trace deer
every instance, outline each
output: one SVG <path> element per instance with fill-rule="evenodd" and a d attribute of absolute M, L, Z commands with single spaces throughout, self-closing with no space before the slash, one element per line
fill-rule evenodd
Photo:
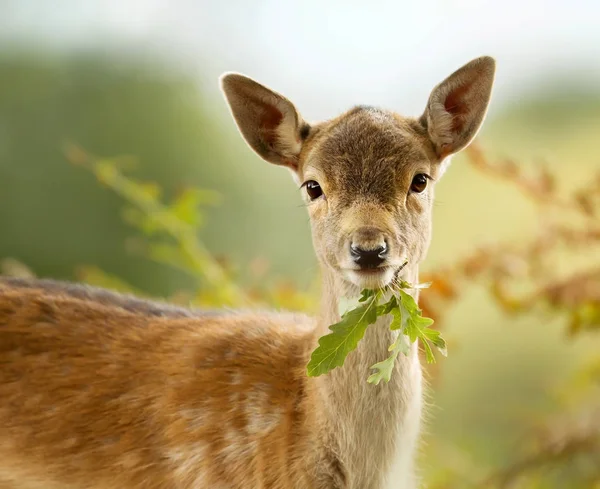
<path fill-rule="evenodd" d="M 400 279 L 415 283 L 430 243 L 434 186 L 447 169 L 451 158 L 474 140 L 487 114 L 495 74 L 495 59 L 485 56 L 470 61 L 434 87 L 421 117 L 409 117 L 371 106 L 357 106 L 333 119 L 309 124 L 287 98 L 244 75 L 226 72 L 219 82 L 238 129 L 252 150 L 268 162 L 288 169 L 299 186 L 309 214 L 314 248 L 322 277 L 321 307 L 317 316 L 273 310 L 202 311 L 65 281 L 3 277 L 0 281 L 0 489 L 383 489 L 415 489 L 421 485 L 417 459 L 426 391 L 417 343 L 397 360 L 391 380 L 375 386 L 366 382 L 370 366 L 388 356 L 387 348 L 396 339 L 385 316 L 369 327 L 357 349 L 349 354 L 344 365 L 323 376 L 308 377 L 306 367 L 318 340 L 340 317 L 340 303 L 357 297 L 363 289 L 384 289 Z"/>

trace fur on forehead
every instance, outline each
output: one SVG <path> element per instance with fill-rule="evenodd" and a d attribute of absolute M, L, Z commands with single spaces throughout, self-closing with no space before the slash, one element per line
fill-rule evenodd
<path fill-rule="evenodd" d="M 403 117 L 393 112 L 369 106 L 357 106 L 336 118 L 313 127 L 300 156 L 300 170 L 303 174 L 308 166 L 313 166 L 333 177 L 355 178 L 364 171 L 373 172 L 385 169 L 396 169 L 412 163 L 427 162 L 435 163 L 439 160 L 428 137 L 426 128 L 415 119 Z"/>

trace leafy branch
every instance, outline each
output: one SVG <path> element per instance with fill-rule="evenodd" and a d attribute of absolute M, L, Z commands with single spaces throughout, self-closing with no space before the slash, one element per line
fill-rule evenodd
<path fill-rule="evenodd" d="M 600 327 L 600 270 L 598 261 L 600 242 L 600 172 L 590 175 L 583 185 L 569 192 L 560 192 L 560 179 L 543 167 L 536 173 L 530 174 L 510 160 L 496 162 L 489 160 L 477 145 L 471 145 L 466 151 L 470 162 L 478 171 L 506 181 L 522 191 L 525 196 L 537 205 L 539 216 L 537 229 L 533 228 L 527 240 L 513 240 L 481 246 L 455 262 L 446 264 L 424 275 L 434 284 L 422 297 L 421 303 L 425 311 L 437 319 L 441 319 L 443 309 L 460 298 L 467 285 L 479 282 L 487 286 L 493 300 L 507 313 L 547 312 L 551 315 L 562 314 L 568 318 L 569 325 L 568 332 L 573 335 L 588 331 L 598 331 Z M 556 264 L 567 260 L 562 258 L 566 253 L 571 255 L 569 270 L 564 270 Z M 580 258 L 590 256 L 584 261 Z"/>
<path fill-rule="evenodd" d="M 375 372 L 368 377 L 367 382 L 378 385 L 382 380 L 389 383 L 397 357 L 401 353 L 407 355 L 410 351 L 410 344 L 420 340 L 425 351 L 428 363 L 435 363 L 435 357 L 431 347 L 432 343 L 442 354 L 446 356 L 446 344 L 439 331 L 429 329 L 434 320 L 422 316 L 422 312 L 413 297 L 402 289 L 417 288 L 406 282 L 401 282 L 397 288 L 389 290 L 392 296 L 385 302 L 380 303 L 384 296 L 384 291 L 363 290 L 359 301 L 359 305 L 343 314 L 339 322 L 330 326 L 331 333 L 319 338 L 319 345 L 313 352 L 307 368 L 308 375 L 313 377 L 325 374 L 337 367 L 342 367 L 349 353 L 356 349 L 369 326 L 377 321 L 380 317 L 391 316 L 389 327 L 391 331 L 397 332 L 397 337 L 388 350 L 391 354 L 386 359 L 371 366 Z"/>
<path fill-rule="evenodd" d="M 215 192 L 198 189 L 188 189 L 183 192 L 169 204 L 163 204 L 159 198 L 161 191 L 156 184 L 138 182 L 125 176 L 122 170 L 129 160 L 97 158 L 70 144 L 66 149 L 66 154 L 69 161 L 90 170 L 99 182 L 112 190 L 129 204 L 124 213 L 125 220 L 144 233 L 156 237 L 155 241 L 149 244 L 146 249 L 149 258 L 182 270 L 201 281 L 204 286 L 218 296 L 210 298 L 215 302 L 228 305 L 247 305 L 251 302 L 243 291 L 236 284 L 199 238 L 197 232 L 200 222 L 200 215 L 197 210 L 200 205 L 214 203 L 216 196 Z"/>

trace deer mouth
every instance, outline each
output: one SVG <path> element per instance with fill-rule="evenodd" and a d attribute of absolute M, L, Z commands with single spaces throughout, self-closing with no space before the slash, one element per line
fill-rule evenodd
<path fill-rule="evenodd" d="M 391 266 L 380 266 L 382 267 L 359 269 L 346 269 L 345 274 L 350 282 L 362 289 L 376 289 L 384 287 L 390 284 L 394 279 L 396 275 L 396 269 Z"/>
<path fill-rule="evenodd" d="M 370 268 L 350 268 L 344 269 L 344 273 L 349 281 L 356 286 L 362 289 L 376 289 L 385 287 L 399 280 L 402 272 L 408 264 L 407 259 L 399 265 L 384 264 L 378 267 Z"/>

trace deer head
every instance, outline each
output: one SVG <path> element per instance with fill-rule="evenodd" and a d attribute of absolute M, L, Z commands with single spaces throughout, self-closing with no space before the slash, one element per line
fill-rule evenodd
<path fill-rule="evenodd" d="M 465 148 L 474 138 L 484 119 L 490 98 L 496 64 L 491 57 L 481 57 L 470 62 L 452 74 L 433 89 L 424 112 L 419 118 L 404 117 L 394 112 L 366 106 L 358 106 L 332 120 L 314 124 L 306 123 L 293 104 L 283 96 L 243 75 L 230 73 L 221 78 L 222 88 L 240 132 L 253 150 L 268 162 L 289 168 L 299 184 L 310 214 L 314 247 L 321 266 L 349 291 L 386 286 L 394 280 L 406 259 L 415 267 L 424 257 L 430 243 L 433 188 L 444 172 L 450 156 Z"/>

